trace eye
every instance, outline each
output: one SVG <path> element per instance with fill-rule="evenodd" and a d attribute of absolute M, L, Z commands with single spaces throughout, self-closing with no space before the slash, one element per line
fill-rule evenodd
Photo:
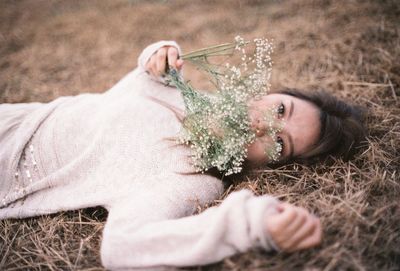
<path fill-rule="evenodd" d="M 282 138 L 279 135 L 276 139 L 277 144 L 279 145 L 278 150 L 277 150 L 280 157 L 283 155 L 284 146 L 284 142 Z"/>
<path fill-rule="evenodd" d="M 284 115 L 285 111 L 285 107 L 283 103 L 284 102 L 281 102 L 277 109 L 278 116 L 281 117 Z"/>

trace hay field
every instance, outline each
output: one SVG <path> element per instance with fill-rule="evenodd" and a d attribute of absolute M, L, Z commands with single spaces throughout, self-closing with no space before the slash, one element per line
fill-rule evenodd
<path fill-rule="evenodd" d="M 230 188 L 234 190 L 247 187 L 259 194 L 268 193 L 312 210 L 321 217 L 325 236 L 321 246 L 311 250 L 290 254 L 267 254 L 261 251 L 253 251 L 227 259 L 220 263 L 204 267 L 192 267 L 196 270 L 400 270 L 400 149 L 400 3 L 395 0 L 370 1 L 342 0 L 301 0 L 297 1 L 273 0 L 206 0 L 202 1 L 166 0 L 69 1 L 51 0 L 1 0 L 0 5 L 0 102 L 46 102 L 62 95 L 74 95 L 85 92 L 103 92 L 136 66 L 136 58 L 145 46 L 160 39 L 177 40 L 185 51 L 229 41 L 238 34 L 246 38 L 263 36 L 274 39 L 275 48 L 272 87 L 279 88 L 284 86 L 311 89 L 323 88 L 346 100 L 364 107 L 367 114 L 368 142 L 351 162 L 336 161 L 332 166 L 319 165 L 314 167 L 290 165 L 274 170 L 268 169 Z M 108 213 L 102 208 L 94 208 L 29 219 L 0 221 L 0 270 L 101 270 L 99 251 L 102 229 Z M 192 76 L 193 84 L 203 84 L 196 76 Z M 189 78 L 192 74 L 188 66 L 186 74 Z"/>

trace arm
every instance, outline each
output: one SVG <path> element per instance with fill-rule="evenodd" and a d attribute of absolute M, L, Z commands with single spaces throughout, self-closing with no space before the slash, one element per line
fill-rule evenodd
<path fill-rule="evenodd" d="M 157 199 L 158 209 L 153 201 L 140 199 L 136 201 L 135 205 L 130 204 L 133 208 L 126 209 L 126 205 L 115 206 L 110 211 L 108 220 L 105 227 L 101 249 L 102 261 L 106 268 L 114 269 L 121 268 L 145 268 L 165 266 L 182 266 L 201 265 L 219 261 L 238 252 L 243 252 L 253 247 L 259 247 L 269 250 L 274 249 L 274 244 L 264 226 L 264 220 L 277 212 L 276 207 L 279 201 L 269 196 L 256 197 L 249 190 L 243 190 L 231 194 L 220 206 L 210 208 L 198 215 L 180 218 L 184 213 L 174 214 L 175 210 L 181 209 L 183 202 L 161 202 Z"/>

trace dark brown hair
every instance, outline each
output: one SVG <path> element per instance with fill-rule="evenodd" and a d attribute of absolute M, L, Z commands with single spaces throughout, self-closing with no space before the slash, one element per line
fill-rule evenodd
<path fill-rule="evenodd" d="M 320 113 L 319 120 L 320 118 L 321 127 L 319 139 L 310 151 L 285 162 L 296 162 L 304 164 L 310 164 L 327 161 L 331 156 L 345 160 L 352 158 L 360 144 L 365 138 L 365 130 L 363 124 L 363 116 L 361 108 L 349 104 L 344 102 L 322 90 L 310 92 L 302 91 L 297 89 L 287 88 L 273 92 L 280 94 L 284 94 L 304 100 L 314 105 L 319 109 Z"/>
<path fill-rule="evenodd" d="M 301 155 L 294 157 L 289 160 L 280 161 L 279 164 L 294 162 L 302 164 L 314 164 L 320 162 L 326 162 L 333 157 L 340 158 L 344 160 L 350 159 L 355 153 L 357 148 L 365 138 L 365 130 L 361 120 L 363 120 L 361 108 L 348 104 L 322 90 L 309 92 L 291 88 L 285 88 L 271 93 L 288 95 L 309 102 L 317 107 L 320 113 L 319 117 L 321 125 L 320 135 L 318 140 L 311 150 Z M 173 112 L 180 122 L 184 121 L 183 112 L 175 107 L 165 102 L 155 98 L 149 97 L 152 100 L 168 108 Z M 251 170 L 252 166 L 246 161 L 243 166 L 243 172 L 237 175 L 243 176 L 248 174 Z M 215 168 L 207 170 L 207 173 L 220 178 L 224 176 Z M 197 173 L 188 173 L 192 175 Z"/>

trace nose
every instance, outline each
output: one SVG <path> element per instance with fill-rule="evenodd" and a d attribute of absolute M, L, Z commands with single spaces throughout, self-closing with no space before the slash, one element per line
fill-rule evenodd
<path fill-rule="evenodd" d="M 266 135 L 270 135 L 270 136 L 275 134 L 278 132 L 282 131 L 283 127 L 282 123 L 279 123 L 279 121 L 274 119 L 274 120 L 267 121 L 263 120 L 264 121 L 257 120 L 255 124 L 254 126 L 253 124 L 253 129 L 255 133 L 256 137 L 263 137 Z"/>
<path fill-rule="evenodd" d="M 263 129 L 256 128 L 255 131 L 256 137 L 263 137 L 265 134 L 265 130 Z"/>
<path fill-rule="evenodd" d="M 251 123 L 251 128 L 255 133 L 256 137 L 261 137 L 265 134 L 265 130 L 260 120 L 261 119 L 253 119 Z"/>

